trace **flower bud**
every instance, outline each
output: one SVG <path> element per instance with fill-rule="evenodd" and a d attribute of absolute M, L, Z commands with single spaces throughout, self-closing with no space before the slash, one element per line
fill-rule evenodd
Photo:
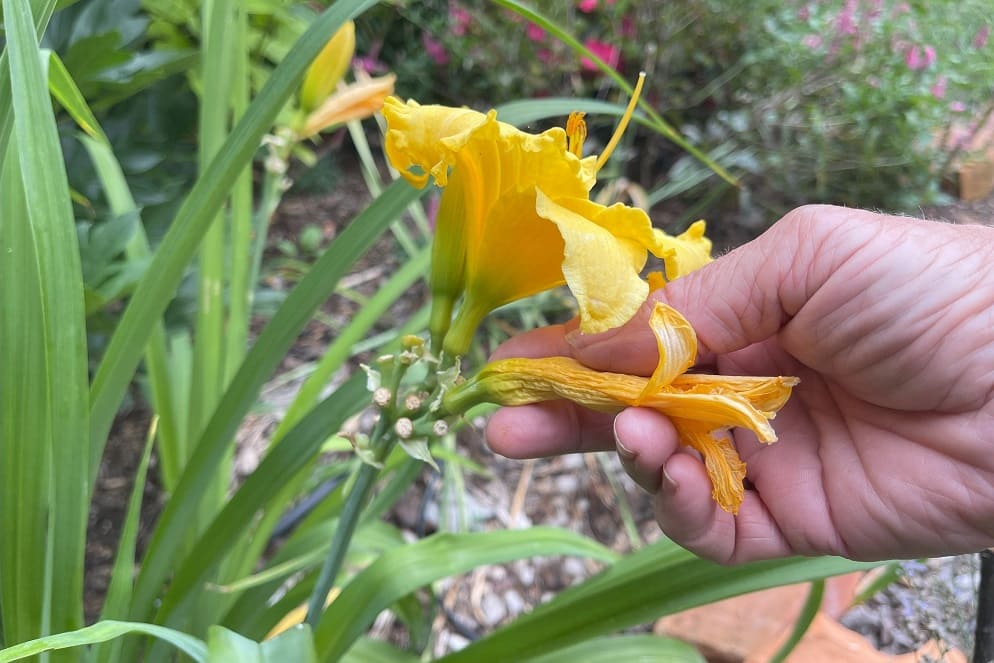
<path fill-rule="evenodd" d="M 414 412 L 421 408 L 423 402 L 420 396 L 416 394 L 410 394 L 405 397 L 404 404 L 406 410 L 410 412 Z"/>
<path fill-rule="evenodd" d="M 394 430 L 398 437 L 403 440 L 409 439 L 414 433 L 414 425 L 411 419 L 403 417 L 395 421 Z"/>
<path fill-rule="evenodd" d="M 389 406 L 392 402 L 393 396 L 390 390 L 384 387 L 380 387 L 375 390 L 372 397 L 373 402 L 377 407 L 384 408 Z"/>
<path fill-rule="evenodd" d="M 350 64 L 355 50 L 355 27 L 353 21 L 347 21 L 331 38 L 309 67 L 300 90 L 300 106 L 305 114 L 309 114 L 320 106 L 333 91 L 342 79 Z"/>
<path fill-rule="evenodd" d="M 441 437 L 447 434 L 449 429 L 448 424 L 442 420 L 438 420 L 433 423 L 432 427 L 432 431 L 435 436 Z"/>

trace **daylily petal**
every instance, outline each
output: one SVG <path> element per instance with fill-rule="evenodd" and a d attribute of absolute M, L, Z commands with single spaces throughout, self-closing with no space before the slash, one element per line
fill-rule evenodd
<path fill-rule="evenodd" d="M 712 484 L 712 497 L 721 508 L 736 515 L 744 498 L 744 480 L 746 476 L 746 464 L 742 461 L 727 435 L 721 434 L 717 437 L 706 427 L 695 421 L 674 419 L 673 422 L 680 436 L 681 441 L 701 453 L 705 463 L 705 467 Z"/>
<path fill-rule="evenodd" d="M 752 406 L 763 413 L 769 418 L 773 418 L 775 412 L 785 405 L 791 393 L 792 388 L 798 384 L 799 380 L 793 377 L 744 377 L 702 374 L 685 374 L 674 379 L 670 386 L 675 389 L 692 391 L 732 391 L 749 401 Z"/>
<path fill-rule="evenodd" d="M 656 369 L 646 385 L 643 397 L 648 396 L 673 382 L 676 377 L 686 372 L 694 363 L 697 353 L 697 345 L 696 334 L 687 320 L 673 308 L 657 301 L 650 316 L 649 325 L 656 339 L 659 357 Z"/>
<path fill-rule="evenodd" d="M 551 221 L 557 226 L 565 244 L 562 266 L 562 272 L 578 304 L 580 313 L 580 330 L 584 333 L 598 333 L 624 324 L 635 314 L 648 294 L 648 284 L 638 277 L 647 257 L 646 249 L 627 237 L 635 234 L 627 231 L 644 219 L 648 229 L 652 229 L 644 212 L 620 205 L 606 208 L 587 201 L 562 201 L 575 207 L 581 204 L 592 218 L 582 215 L 553 200 L 539 189 L 536 198 L 536 208 L 540 216 Z"/>
<path fill-rule="evenodd" d="M 704 221 L 696 221 L 686 231 L 675 237 L 671 236 L 660 230 L 656 230 L 656 242 L 653 254 L 664 259 L 667 279 L 671 281 L 702 267 L 712 261 L 711 254 L 712 242 L 704 236 L 706 225 Z"/>

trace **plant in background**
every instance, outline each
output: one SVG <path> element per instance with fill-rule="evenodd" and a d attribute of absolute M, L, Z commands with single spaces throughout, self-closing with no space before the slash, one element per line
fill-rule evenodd
<path fill-rule="evenodd" d="M 459 386 L 459 361 L 481 316 L 495 305 L 565 281 L 573 288 L 587 330 L 613 327 L 631 316 L 650 286 L 638 277 L 649 252 L 663 259 L 669 279 L 707 261 L 709 245 L 698 225 L 676 238 L 653 229 L 644 210 L 590 201 L 590 191 L 614 147 L 610 142 L 597 158 L 583 157 L 584 124 L 576 115 L 561 129 L 530 135 L 489 115 L 392 103 L 390 156 L 406 177 L 427 183 L 407 166 L 419 164 L 446 186 L 440 214 L 465 214 L 472 224 L 441 223 L 434 250 L 424 235 L 410 236 L 410 257 L 337 335 L 288 409 L 257 468 L 235 487 L 229 484 L 235 433 L 304 326 L 351 267 L 395 221 L 425 193 L 402 180 L 386 185 L 367 173 L 376 198 L 327 247 L 248 346 L 255 232 L 262 235 L 272 209 L 254 194 L 250 167 L 266 136 L 299 129 L 320 109 L 344 51 L 332 38 L 376 1 L 340 0 L 314 19 L 257 87 L 248 36 L 252 16 L 231 0 L 206 1 L 185 25 L 198 27 L 198 175 L 159 243 L 153 246 L 137 222 L 124 250 L 128 259 L 148 262 L 90 380 L 87 371 L 83 272 L 60 141 L 49 92 L 74 119 L 115 216 L 126 220 L 140 213 L 109 139 L 59 57 L 38 47 L 55 5 L 44 0 L 2 0 L 7 44 L 0 58 L 0 339 L 0 523 L 0 663 L 53 651 L 52 660 L 171 661 L 175 648 L 194 660 L 337 660 L 351 655 L 409 662 L 414 654 L 363 637 L 380 611 L 391 608 L 416 634 L 431 617 L 414 595 L 437 580 L 478 567 L 536 555 L 576 555 L 601 561 L 607 570 L 448 659 L 527 660 L 549 654 L 577 657 L 656 655 L 695 662 L 701 657 L 684 644 L 641 636 L 613 636 L 617 630 L 686 607 L 757 588 L 822 577 L 866 566 L 838 559 L 768 561 L 727 570 L 695 557 L 664 540 L 624 557 L 578 534 L 549 528 L 488 532 L 448 532 L 411 543 L 378 518 L 400 499 L 436 446 L 451 451 L 464 410 L 480 399 L 501 401 L 505 378 L 536 384 L 535 399 L 571 392 L 580 402 L 611 407 L 642 399 L 686 421 L 688 441 L 700 444 L 714 429 L 741 423 L 767 433 L 765 421 L 786 396 L 790 380 L 688 386 L 685 365 L 692 352 L 690 328 L 664 309 L 655 326 L 662 342 L 660 369 L 633 392 L 618 389 L 624 378 L 577 369 L 536 383 L 525 369 L 500 363 Z M 98 623 L 83 628 L 81 593 L 88 503 L 112 420 L 143 359 L 155 418 L 136 478 L 106 599 Z M 427 277 L 439 297 L 437 312 L 419 311 L 375 346 L 381 359 L 324 394 L 329 380 L 387 309 L 417 280 Z M 525 218 L 542 230 L 540 280 L 501 281 L 484 254 Z M 153 444 L 168 497 L 135 570 L 142 489 Z M 267 550 L 280 517 L 315 476 L 334 480 L 330 493 L 274 550 Z M 196 256 L 198 308 L 193 330 L 167 333 L 162 317 Z M 508 0 L 502 2 L 612 75 L 600 58 L 545 17 Z M 589 104 L 572 99 L 501 111 L 502 120 L 543 120 Z M 471 177 L 487 164 L 462 151 L 467 145 L 490 152 L 502 166 L 503 176 L 477 185 Z M 276 625 L 310 596 L 308 624 L 263 641 Z M 661 135 L 681 140 L 644 102 L 642 122 Z M 379 414 L 371 430 L 346 425 L 371 404 Z M 357 452 L 325 465 L 321 451 L 343 443 Z M 596 105 L 608 116 L 628 119 L 635 103 Z M 601 300 L 618 295 L 627 303 L 616 318 L 607 315 Z M 84 231 L 84 249 L 101 254 L 102 236 Z M 719 499 L 736 479 L 720 470 L 715 473 Z M 292 111 L 310 69 L 306 110 Z M 432 344 L 411 335 L 431 326 Z M 601 257 L 609 261 L 611 278 L 601 278 Z"/>

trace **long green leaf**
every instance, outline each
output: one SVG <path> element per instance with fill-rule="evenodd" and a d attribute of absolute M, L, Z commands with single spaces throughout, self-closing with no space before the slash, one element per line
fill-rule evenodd
<path fill-rule="evenodd" d="M 6 155 L 13 124 L 13 108 L 10 81 L 10 72 L 7 61 L 8 54 L 5 48 L 0 54 L 0 156 Z M 37 38 L 41 38 L 56 6 L 56 0 L 31 0 L 31 13 L 34 17 L 35 33 Z M 0 158 L 0 171 L 2 171 L 4 160 Z"/>
<path fill-rule="evenodd" d="M 81 629 L 40 638 L 4 649 L 0 651 L 0 663 L 7 663 L 49 652 L 102 643 L 131 634 L 149 635 L 171 644 L 198 663 L 207 663 L 207 649 L 203 642 L 187 634 L 151 624 L 114 621 L 104 621 Z"/>
<path fill-rule="evenodd" d="M 315 640 L 321 661 L 335 661 L 370 627 L 379 613 L 407 594 L 438 579 L 466 572 L 484 564 L 495 564 L 538 555 L 576 555 L 611 562 L 617 559 L 617 554 L 592 540 L 564 530 L 544 527 L 465 534 L 439 534 L 385 553 L 349 582 L 323 615 L 315 632 Z"/>
<path fill-rule="evenodd" d="M 158 249 L 146 275 L 138 285 L 106 350 L 91 387 L 91 457 L 94 466 L 101 454 L 110 425 L 138 363 L 153 326 L 161 318 L 212 218 L 218 213 L 244 166 L 249 162 L 286 101 L 297 88 L 309 64 L 342 24 L 375 4 L 377 0 L 339 0 L 315 20 L 276 69 L 183 203 Z"/>
<path fill-rule="evenodd" d="M 43 329 L 42 294 L 36 251 L 26 221 L 27 211 L 16 153 L 16 138 L 9 145 L 8 167 L 4 168 L 0 182 L 0 300 L 5 304 L 0 320 L 0 427 L 0 520 L 3 524 L 3 534 L 0 538 L 0 604 L 3 608 L 1 629 L 5 642 L 20 642 L 41 634 L 45 592 L 46 527 L 51 467 L 51 422 L 46 413 L 47 356 L 39 330 Z"/>
<path fill-rule="evenodd" d="M 518 126 L 526 125 L 536 121 L 558 116 L 565 117 L 574 111 L 616 117 L 624 116 L 626 105 L 594 99 L 582 99 L 567 97 L 548 97 L 537 99 L 524 99 L 505 103 L 495 106 L 500 120 Z M 643 112 L 636 112 L 633 117 L 634 121 L 647 126 L 651 126 Z"/>
<path fill-rule="evenodd" d="M 522 659 L 522 663 L 574 663 L 579 660 L 588 663 L 615 663 L 619 661 L 637 661 L 641 663 L 708 663 L 703 655 L 692 646 L 679 640 L 648 635 L 631 635 L 599 638 L 567 646 L 550 653 L 533 658 Z"/>
<path fill-rule="evenodd" d="M 414 655 L 396 648 L 388 643 L 368 638 L 360 638 L 342 659 L 342 663 L 418 663 L 422 660 Z"/>
<path fill-rule="evenodd" d="M 582 640 L 608 634 L 686 609 L 752 591 L 870 568 L 874 565 L 836 558 L 799 558 L 751 563 L 735 567 L 724 567 L 696 557 L 665 539 L 636 552 L 589 580 L 564 591 L 552 600 L 495 632 L 460 651 L 443 658 L 446 662 L 490 660 L 516 660 L 547 653 Z"/>
<path fill-rule="evenodd" d="M 289 295 L 275 316 L 263 330 L 231 384 L 197 444 L 181 480 L 159 519 L 137 582 L 131 615 L 133 619 L 149 619 L 154 598 L 168 576 L 185 529 L 187 516 L 196 506 L 205 490 L 214 468 L 230 444 L 239 423 L 254 403 L 262 385 L 271 374 L 319 305 L 332 293 L 338 280 L 355 260 L 367 250 L 395 216 L 424 192 L 398 181 L 382 194 L 342 232 Z"/>
<path fill-rule="evenodd" d="M 83 285 L 76 231 L 59 137 L 28 0 L 3 0 L 19 165 L 25 193 L 27 219 L 7 219 L 11 223 L 27 222 L 36 252 L 44 326 L 36 331 L 41 336 L 47 361 L 44 415 L 50 422 L 50 439 L 28 437 L 19 444 L 48 446 L 52 466 L 52 486 L 41 483 L 31 489 L 45 492 L 51 501 L 47 518 L 46 591 L 43 631 L 66 631 L 82 626 L 83 563 L 89 496 L 89 473 L 79 471 L 89 464 L 88 382 Z M 5 574 L 4 583 L 14 581 Z"/>
<path fill-rule="evenodd" d="M 168 618 L 189 599 L 202 593 L 202 583 L 211 569 L 226 554 L 231 553 L 230 542 L 237 539 L 238 535 L 250 526 L 257 514 L 265 510 L 268 501 L 278 493 L 274 488 L 290 482 L 312 461 L 331 431 L 337 431 L 349 416 L 361 408 L 368 399 L 364 375 L 357 374 L 315 408 L 293 428 L 282 443 L 273 447 L 253 473 L 232 497 L 206 530 L 192 551 L 177 570 L 158 611 L 156 623 L 169 623 Z"/>

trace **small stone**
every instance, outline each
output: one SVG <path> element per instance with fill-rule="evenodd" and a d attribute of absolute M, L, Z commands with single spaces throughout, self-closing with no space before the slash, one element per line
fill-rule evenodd
<path fill-rule="evenodd" d="M 505 605 L 495 594 L 485 594 L 482 598 L 480 604 L 480 609 L 484 616 L 487 624 L 491 626 L 498 624 L 506 616 L 507 612 Z"/>

